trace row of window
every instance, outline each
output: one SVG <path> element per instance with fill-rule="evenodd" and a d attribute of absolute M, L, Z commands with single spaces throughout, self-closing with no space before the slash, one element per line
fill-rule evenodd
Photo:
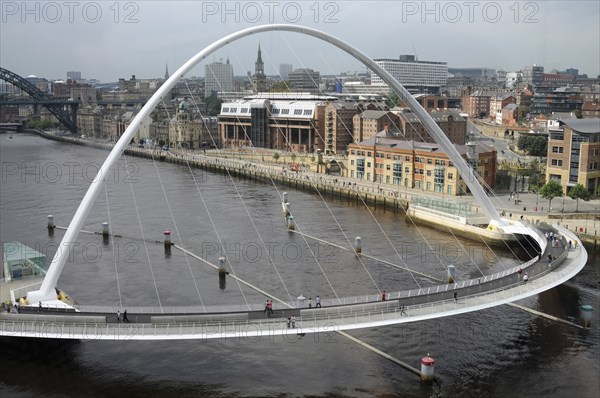
<path fill-rule="evenodd" d="M 435 162 L 430 158 L 425 159 L 424 157 L 415 157 L 415 163 L 421 163 L 434 164 L 440 166 L 446 166 L 446 160 L 440 159 L 435 159 Z M 378 158 L 391 160 L 393 157 L 393 160 L 402 160 L 403 155 L 397 155 L 385 154 L 381 152 L 377 152 L 376 157 Z M 352 155 L 372 157 L 372 151 L 356 150 L 351 150 L 350 153 Z M 411 162 L 411 156 L 404 156 L 404 160 L 407 162 Z M 448 160 L 448 166 L 453 167 L 453 162 Z"/>
<path fill-rule="evenodd" d="M 313 110 L 311 109 L 294 109 L 293 115 L 298 116 L 302 115 L 303 116 L 312 116 Z M 290 115 L 290 109 L 284 108 L 285 109 L 273 108 L 271 113 L 274 115 Z M 228 108 L 230 107 L 225 107 L 222 109 L 222 113 L 237 113 L 237 107 Z M 241 108 L 241 113 L 248 113 L 249 108 Z"/>
<path fill-rule="evenodd" d="M 563 160 L 557 159 L 552 159 L 551 161 L 551 165 L 557 167 L 562 167 L 563 165 Z M 599 162 L 591 162 L 589 168 L 589 170 L 598 170 Z M 571 169 L 578 169 L 579 167 L 579 163 L 575 162 L 571 162 L 570 167 L 571 165 Z"/>
<path fill-rule="evenodd" d="M 311 116 L 313 111 L 312 109 L 294 109 L 293 115 L 298 116 L 302 115 L 305 116 Z M 275 115 L 289 115 L 290 113 L 290 109 L 284 108 L 285 109 L 273 108 L 272 110 L 272 114 Z"/>
<path fill-rule="evenodd" d="M 420 180 L 414 180 L 410 182 L 411 188 L 423 189 L 431 191 L 433 186 L 433 192 L 444 192 L 444 182 L 434 182 L 433 184 L 429 181 L 424 184 L 424 182 Z M 409 180 L 405 177 L 403 185 L 401 177 L 394 176 L 392 179 L 389 175 L 385 177 L 385 183 L 399 186 L 402 185 L 405 187 L 409 187 Z M 453 186 L 449 184 L 446 188 L 446 192 L 449 194 L 453 194 Z M 357 172 L 355 176 L 359 179 L 363 179 L 365 176 L 363 172 Z M 377 177 L 377 182 L 384 182 L 383 176 L 380 173 Z M 371 173 L 366 173 L 366 180 L 371 180 Z M 354 170 L 351 170 L 351 177 L 354 178 Z"/>

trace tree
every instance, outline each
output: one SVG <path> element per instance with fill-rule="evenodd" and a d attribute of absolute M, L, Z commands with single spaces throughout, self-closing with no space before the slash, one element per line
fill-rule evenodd
<path fill-rule="evenodd" d="M 392 93 L 388 95 L 388 97 L 385 102 L 388 107 L 389 108 L 393 108 L 397 106 L 402 106 L 403 102 L 400 98 L 398 94 L 394 92 L 392 92 Z"/>
<path fill-rule="evenodd" d="M 522 113 L 524 117 L 525 116 L 530 112 L 531 100 L 531 96 L 525 95 L 521 95 L 521 100 L 519 105 L 519 109 Z"/>
<path fill-rule="evenodd" d="M 280 157 L 279 153 L 275 152 L 272 157 L 273 157 L 273 159 L 277 162 Z"/>
<path fill-rule="evenodd" d="M 53 125 L 52 124 L 51 122 L 45 120 L 41 120 L 31 119 L 26 123 L 27 128 L 38 129 L 44 130 L 49 128 Z"/>
<path fill-rule="evenodd" d="M 578 207 L 579 199 L 583 199 L 585 201 L 589 201 L 590 199 L 590 194 L 582 184 L 577 184 L 576 186 L 572 187 L 569 191 L 567 195 L 572 199 L 574 199 L 577 201 L 576 208 L 576 212 L 578 212 Z"/>
<path fill-rule="evenodd" d="M 535 136 L 521 135 L 517 141 L 517 145 L 519 149 L 527 151 L 528 154 L 534 156 L 544 156 L 547 152 L 547 142 L 546 137 L 540 136 Z"/>
<path fill-rule="evenodd" d="M 551 208 L 551 201 L 556 197 L 563 197 L 563 191 L 562 187 L 560 183 L 554 180 L 550 180 L 542 187 L 540 191 L 540 195 L 545 199 L 549 199 L 549 208 Z"/>
<path fill-rule="evenodd" d="M 529 154 L 533 156 L 543 156 L 547 154 L 547 141 L 546 137 L 540 136 L 536 137 L 533 138 L 531 148 Z"/>
<path fill-rule="evenodd" d="M 282 80 L 273 84 L 270 91 L 273 92 L 289 92 L 291 91 L 293 86 L 292 85 L 289 81 Z"/>
<path fill-rule="evenodd" d="M 217 95 L 213 95 L 209 97 L 205 99 L 205 100 L 207 107 L 207 111 L 208 115 L 213 116 L 215 116 L 219 114 L 221 110 L 221 105 L 223 101 L 216 96 Z"/>
<path fill-rule="evenodd" d="M 544 175 L 541 164 L 537 159 L 529 164 L 527 172 L 529 175 L 529 180 L 528 180 L 530 188 L 536 190 L 543 184 L 544 180 Z"/>

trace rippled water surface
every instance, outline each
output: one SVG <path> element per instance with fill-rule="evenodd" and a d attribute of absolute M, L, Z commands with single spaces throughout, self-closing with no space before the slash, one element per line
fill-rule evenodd
<path fill-rule="evenodd" d="M 171 230 L 174 241 L 216 264 L 222 246 L 229 261 L 227 265 L 234 273 L 287 301 L 301 294 L 327 299 L 377 293 L 377 288 L 395 291 L 430 282 L 371 260 L 359 261 L 350 253 L 286 232 L 281 215 L 280 194 L 285 188 L 241 180 L 180 166 L 127 157 L 107 178 L 107 190 L 99 197 L 83 229 L 99 232 L 101 223 L 109 220 L 114 232 L 123 236 L 106 246 L 98 235 L 81 234 L 74 254 L 66 266 L 58 285 L 81 303 L 115 308 L 122 302 L 124 306 L 232 306 L 261 303 L 265 297 L 230 280 L 221 290 L 217 275 L 201 263 L 176 251 L 165 258 L 161 241 L 163 229 Z M 269 338 L 196 341 L 136 342 L 56 341 L 3 338 L 0 353 L 0 389 L 3 397 L 58 396 L 291 396 L 376 396 L 429 397 L 435 390 L 421 385 L 411 373 L 335 334 L 307 335 L 301 338 Z M 412 324 L 350 332 L 354 336 L 416 367 L 427 352 L 436 359 L 436 374 L 442 378 L 444 396 L 487 397 L 597 397 L 600 390 L 599 374 L 600 338 L 598 331 L 600 255 L 590 249 L 588 266 L 570 282 L 519 303 L 579 323 L 578 306 L 591 303 L 596 308 L 592 328 L 586 331 L 540 318 L 506 305 L 474 313 Z M 1 242 L 20 241 L 52 257 L 64 232 L 58 230 L 49 238 L 46 228 L 46 216 L 53 213 L 56 225 L 67 226 L 107 152 L 55 142 L 26 134 L 0 134 L 2 173 L 0 196 Z M 289 197 L 300 231 L 350 248 L 356 235 L 362 237 L 364 251 L 383 259 L 443 278 L 445 264 L 456 263 L 459 279 L 500 270 L 517 262 L 510 252 L 491 251 L 482 243 L 454 239 L 451 235 L 410 224 L 402 214 L 375 212 L 345 201 L 323 201 L 317 195 L 289 190 Z"/>

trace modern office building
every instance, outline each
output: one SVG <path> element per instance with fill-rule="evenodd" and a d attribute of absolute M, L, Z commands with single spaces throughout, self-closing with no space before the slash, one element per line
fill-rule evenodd
<path fill-rule="evenodd" d="M 223 103 L 218 119 L 219 133 L 222 145 L 226 147 L 250 147 L 267 148 L 299 153 L 311 153 L 319 149 L 324 150 L 324 137 L 319 132 L 324 132 L 324 110 L 325 102 L 317 99 L 313 100 L 292 100 L 257 98 L 249 98 L 239 101 Z"/>
<path fill-rule="evenodd" d="M 532 65 L 534 66 L 529 66 L 523 67 L 522 72 L 522 81 L 530 85 L 537 86 L 542 84 L 544 80 L 544 67 L 542 66 Z"/>
<path fill-rule="evenodd" d="M 229 58 L 225 63 L 221 62 L 214 62 L 205 66 L 205 98 L 215 95 L 221 91 L 233 91 L 234 86 L 233 81 L 233 67 L 229 62 Z"/>
<path fill-rule="evenodd" d="M 393 76 L 397 80 L 411 93 L 422 93 L 439 94 L 441 87 L 446 86 L 448 75 L 448 68 L 446 62 L 419 61 L 412 55 L 402 55 L 397 59 L 375 59 L 374 61 Z M 376 74 L 372 72 L 371 79 L 371 85 L 384 85 L 383 80 Z"/>
<path fill-rule="evenodd" d="M 320 77 L 320 73 L 311 69 L 305 68 L 301 68 L 293 71 L 289 72 L 288 79 L 294 91 L 303 92 L 317 93 L 319 90 Z"/>
<path fill-rule="evenodd" d="M 77 81 L 77 82 L 81 81 L 81 72 L 77 71 L 68 71 L 66 72 L 67 80 Z"/>
<path fill-rule="evenodd" d="M 565 193 L 576 184 L 582 184 L 593 195 L 600 184 L 600 119 L 596 118 L 584 119 L 573 119 L 558 119 L 558 127 L 549 131 L 546 180 L 555 180 L 561 184 Z"/>
<path fill-rule="evenodd" d="M 292 72 L 293 68 L 293 65 L 291 64 L 280 64 L 279 67 L 279 74 L 281 78 L 281 79 L 286 80 L 289 78 L 289 73 Z"/>

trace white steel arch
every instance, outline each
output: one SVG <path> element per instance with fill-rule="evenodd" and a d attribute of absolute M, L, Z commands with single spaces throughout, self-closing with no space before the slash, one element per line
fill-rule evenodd
<path fill-rule="evenodd" d="M 41 286 L 40 290 L 28 292 L 28 300 L 31 306 L 41 301 L 55 300 L 55 288 L 65 264 L 78 237 L 80 230 L 104 184 L 110 168 L 117 162 L 145 118 L 149 115 L 181 78 L 185 76 L 193 67 L 217 50 L 239 39 L 259 33 L 271 31 L 284 31 L 300 33 L 320 39 L 333 45 L 349 54 L 379 75 L 400 97 L 419 118 L 425 126 L 428 132 L 442 148 L 452 161 L 492 224 L 507 227 L 507 222 L 500 217 L 466 162 L 456 150 L 450 141 L 431 117 L 417 102 L 404 87 L 387 72 L 366 55 L 357 49 L 333 36 L 318 30 L 297 25 L 273 24 L 248 28 L 229 35 L 216 41 L 199 52 L 178 69 L 154 94 L 140 111 L 118 141 L 99 170 L 77 210 L 63 238 Z M 540 237 L 526 227 L 515 229 L 513 225 L 510 231 L 529 235 L 539 241 Z"/>

